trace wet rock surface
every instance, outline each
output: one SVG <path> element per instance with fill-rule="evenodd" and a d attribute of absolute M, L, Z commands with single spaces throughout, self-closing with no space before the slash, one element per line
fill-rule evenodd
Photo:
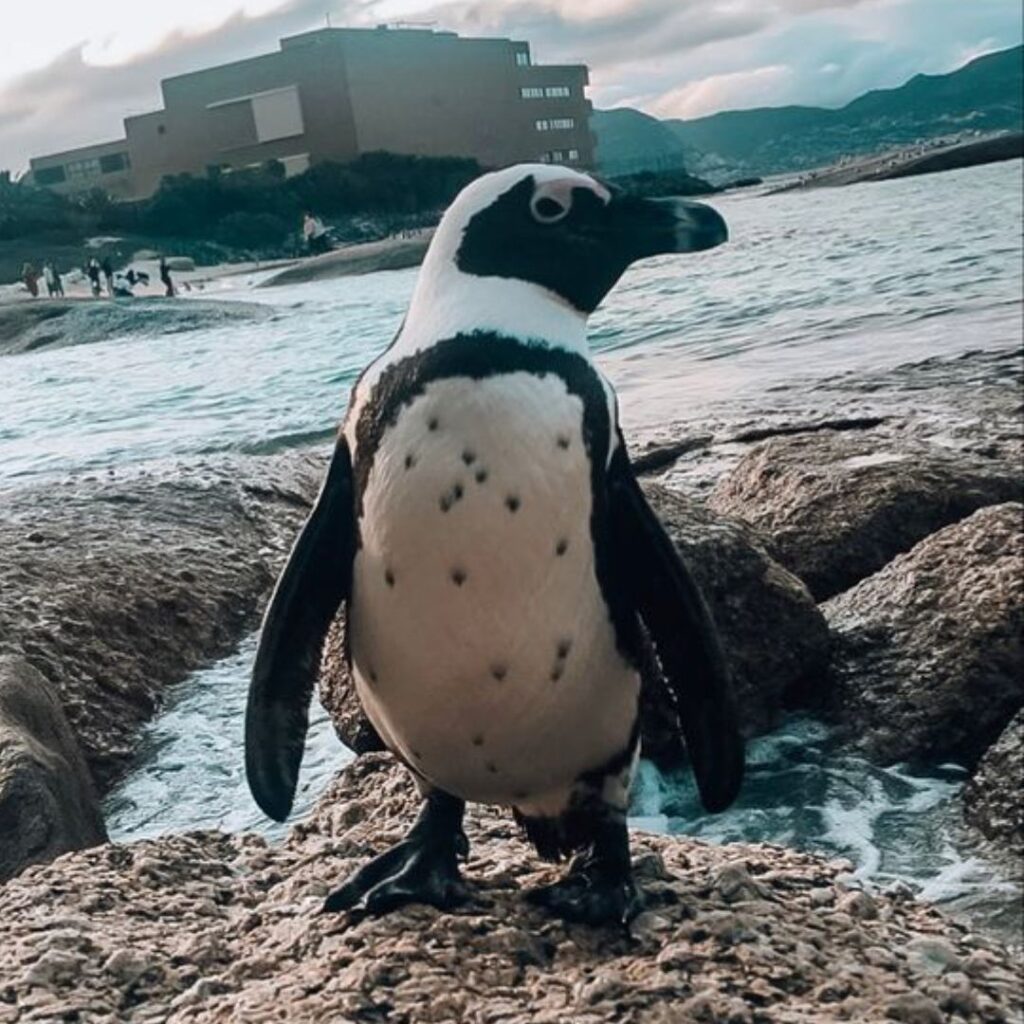
<path fill-rule="evenodd" d="M 770 439 L 755 447 L 716 486 L 708 502 L 715 511 L 743 518 L 771 538 L 772 550 L 782 563 L 805 582 L 819 601 L 835 595 L 887 565 L 893 558 L 942 527 L 962 519 L 978 508 L 1021 498 L 1023 488 L 1018 466 L 997 460 L 888 437 L 875 431 L 817 431 Z"/>
<path fill-rule="evenodd" d="M 985 838 L 1015 857 L 1019 869 L 1024 855 L 1024 743 L 1024 711 L 1020 711 L 1004 730 L 997 741 L 986 751 L 965 788 L 963 796 L 965 818 Z"/>
<path fill-rule="evenodd" d="M 648 904 L 626 933 L 563 925 L 523 901 L 523 887 L 550 881 L 559 869 L 541 865 L 502 813 L 474 808 L 468 821 L 470 902 L 451 914 L 420 906 L 362 922 L 317 912 L 326 893 L 348 873 L 405 833 L 414 813 L 413 785 L 384 755 L 366 755 L 341 774 L 312 815 L 277 849 L 254 837 L 199 833 L 72 854 L 44 867 L 32 867 L 0 891 L 0 1021 L 81 1020 L 187 1022 L 348 1020 L 605 1024 L 661 1024 L 704 1021 L 797 1022 L 916 1020 L 990 1022 L 1011 1020 L 1022 1009 L 1015 961 L 1000 945 L 976 936 L 911 898 L 865 893 L 843 883 L 844 865 L 765 845 L 716 846 L 668 837 L 635 836 L 634 861 Z"/>
<path fill-rule="evenodd" d="M 833 632 L 832 683 L 825 706 L 856 744 L 873 758 L 886 763 L 920 758 L 955 759 L 974 764 L 1024 703 L 1024 640 L 1024 537 L 1021 504 L 1009 503 L 979 510 L 962 522 L 940 530 L 869 578 L 821 606 Z"/>
<path fill-rule="evenodd" d="M 46 862 L 65 852 L 86 848 L 106 841 L 107 837 L 90 774 L 54 691 L 37 670 L 20 658 L 0 655 L 0 884 L 16 874 L 27 864 Z"/>
<path fill-rule="evenodd" d="M 77 477 L 4 493 L 0 518 L 0 652 L 24 657 L 53 686 L 99 789 L 104 790 L 132 756 L 139 728 L 160 704 L 168 687 L 198 666 L 229 653 L 245 631 L 255 628 L 260 607 L 308 510 L 324 464 L 319 456 L 294 455 L 280 458 L 225 458 L 128 470 L 114 475 Z"/>
<path fill-rule="evenodd" d="M 169 303 L 163 299 L 141 297 L 129 300 L 40 299 L 0 305 L 0 356 L 107 341 L 113 338 L 143 334 L 150 337 L 166 335 L 213 325 L 266 320 L 273 312 L 257 303 L 200 299 L 190 299 Z"/>

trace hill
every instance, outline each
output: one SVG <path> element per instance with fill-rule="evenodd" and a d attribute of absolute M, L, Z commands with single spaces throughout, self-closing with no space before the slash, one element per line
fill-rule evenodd
<path fill-rule="evenodd" d="M 803 106 L 788 106 L 723 112 L 692 120 L 660 120 L 629 108 L 593 112 L 592 127 L 598 137 L 598 161 L 608 173 L 618 173 L 618 165 L 637 159 L 655 161 L 654 166 L 667 166 L 672 160 L 703 176 L 716 177 L 752 173 L 761 174 L 803 170 L 833 162 L 843 156 L 868 153 L 936 137 L 1021 129 L 1024 112 L 1024 47 L 1019 46 L 979 57 L 951 73 L 940 75 L 917 75 L 898 88 L 870 91 L 838 109 Z"/>

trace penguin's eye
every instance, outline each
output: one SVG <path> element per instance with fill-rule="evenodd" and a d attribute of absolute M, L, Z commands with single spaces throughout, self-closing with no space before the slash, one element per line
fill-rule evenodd
<path fill-rule="evenodd" d="M 570 211 L 570 207 L 549 195 L 540 195 L 533 198 L 531 202 L 531 212 L 535 220 L 542 224 L 553 224 L 565 218 Z"/>

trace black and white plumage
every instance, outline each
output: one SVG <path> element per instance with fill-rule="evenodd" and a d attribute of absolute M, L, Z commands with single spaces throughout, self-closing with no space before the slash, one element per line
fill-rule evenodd
<path fill-rule="evenodd" d="M 614 390 L 591 363 L 586 344 L 586 319 L 630 263 L 645 256 L 710 248 L 726 239 L 719 214 L 699 203 L 621 197 L 588 175 L 549 165 L 522 165 L 482 177 L 463 190 L 445 215 L 429 248 L 405 321 L 390 348 L 366 370 L 356 386 L 325 485 L 284 570 L 266 615 L 251 686 L 246 727 L 247 772 L 253 793 L 267 814 L 282 820 L 290 810 L 324 636 L 340 605 L 346 605 L 349 657 L 360 701 L 385 743 L 410 768 L 426 800 L 419 820 L 403 843 L 373 861 L 327 900 L 327 908 L 381 911 L 411 900 L 446 906 L 465 896 L 456 864 L 466 845 L 460 824 L 465 800 L 510 806 L 543 857 L 582 852 L 567 878 L 535 895 L 561 916 L 595 922 L 626 916 L 635 908 L 624 816 L 638 751 L 638 666 L 646 630 L 676 701 L 704 805 L 719 810 L 733 801 L 742 776 L 743 754 L 718 641 L 700 593 L 637 486 L 618 426 Z"/>

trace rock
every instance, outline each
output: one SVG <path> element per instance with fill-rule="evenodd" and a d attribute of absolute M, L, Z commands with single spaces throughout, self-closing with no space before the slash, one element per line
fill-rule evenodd
<path fill-rule="evenodd" d="M 934 1019 L 932 984 L 941 984 L 945 1000 L 966 989 L 992 1020 L 1012 1017 L 1022 1006 L 1012 953 L 975 938 L 924 904 L 876 896 L 878 916 L 864 921 L 809 902 L 805 893 L 836 886 L 840 867 L 811 855 L 763 844 L 718 846 L 678 837 L 634 835 L 634 855 L 647 897 L 647 922 L 636 934 L 564 925 L 522 899 L 523 888 L 551 881 L 563 868 L 545 866 L 515 834 L 507 812 L 472 806 L 466 824 L 472 852 L 465 869 L 472 900 L 451 914 L 416 905 L 376 920 L 317 914 L 324 892 L 404 833 L 415 816 L 416 795 L 409 777 L 385 755 L 365 755 L 340 774 L 309 817 L 279 846 L 249 836 L 199 832 L 72 853 L 48 865 L 31 867 L 0 890 L 0 1018 L 13 1024 L 63 1017 L 51 1007 L 80 1007 L 79 1019 L 208 1024 L 219 1021 L 348 1020 L 605 1024 L 610 1021 L 662 1024 L 686 1021 L 865 1021 Z M 921 977 L 901 956 L 868 960 L 865 950 L 901 950 L 918 939 L 942 939 L 965 966 L 980 952 L 987 967 L 968 978 L 952 972 Z M 758 898 L 731 902 L 736 886 L 758 892 Z"/>
<path fill-rule="evenodd" d="M 982 507 L 1020 499 L 1023 489 L 1017 465 L 873 432 L 818 432 L 773 438 L 751 450 L 715 487 L 708 503 L 718 513 L 741 517 L 770 538 L 774 556 L 807 584 L 818 601 L 832 597 L 873 573 L 935 531 L 960 520 Z"/>
<path fill-rule="evenodd" d="M 654 483 L 644 483 L 644 493 L 704 592 L 717 627 L 734 684 L 743 730 L 749 735 L 764 732 L 776 724 L 790 695 L 814 690 L 824 679 L 828 653 L 828 631 L 823 618 L 804 584 L 770 557 L 757 533 L 744 524 L 710 511 L 701 502 Z"/>
<path fill-rule="evenodd" d="M 1010 503 L 979 510 L 965 520 L 937 532 L 852 589 L 821 606 L 833 632 L 832 686 L 825 706 L 857 746 L 880 763 L 923 758 L 951 758 L 974 764 L 1024 703 L 1024 539 L 1021 532 L 1022 505 Z"/>
<path fill-rule="evenodd" d="M 1020 710 L 993 745 L 983 756 L 963 792 L 964 812 L 966 820 L 988 840 L 999 845 L 1018 858 L 1024 855 L 1024 795 L 1021 784 L 1024 779 L 1024 712 Z"/>
<path fill-rule="evenodd" d="M 0 659 L 0 883 L 8 880 L 29 864 L 48 861 L 61 854 L 105 842 L 107 838 L 91 776 L 51 685 L 25 661 L 7 655 Z"/>
<path fill-rule="evenodd" d="M 802 583 L 770 558 L 753 530 L 745 525 L 708 512 L 701 503 L 654 483 L 644 482 L 646 495 L 704 590 L 720 633 L 736 690 L 744 730 L 749 734 L 764 732 L 777 722 L 787 695 L 819 685 L 827 664 L 828 638 L 826 624 Z M 325 651 L 320 682 L 321 699 L 330 712 L 342 741 L 359 753 L 381 749 L 380 740 L 360 709 L 343 655 L 343 624 L 336 622 Z M 680 763 L 679 727 L 674 705 L 650 660 L 645 668 L 641 707 L 644 754 L 666 769 Z"/>
<path fill-rule="evenodd" d="M 332 626 L 325 645 L 319 680 L 319 696 L 321 702 L 330 715 L 338 736 L 349 748 L 357 753 L 366 753 L 383 750 L 384 744 L 363 711 L 359 701 L 344 653 L 345 636 L 344 616 L 340 615 Z"/>
<path fill-rule="evenodd" d="M 53 688 L 100 790 L 104 790 L 132 756 L 140 725 L 156 711 L 167 687 L 201 665 L 231 652 L 243 634 L 256 626 L 261 606 L 314 497 L 324 465 L 321 456 L 293 455 L 259 458 L 227 457 L 166 464 L 156 468 L 127 470 L 101 479 L 88 475 L 5 492 L 0 510 L 0 652 L 18 655 L 39 671 Z"/>

